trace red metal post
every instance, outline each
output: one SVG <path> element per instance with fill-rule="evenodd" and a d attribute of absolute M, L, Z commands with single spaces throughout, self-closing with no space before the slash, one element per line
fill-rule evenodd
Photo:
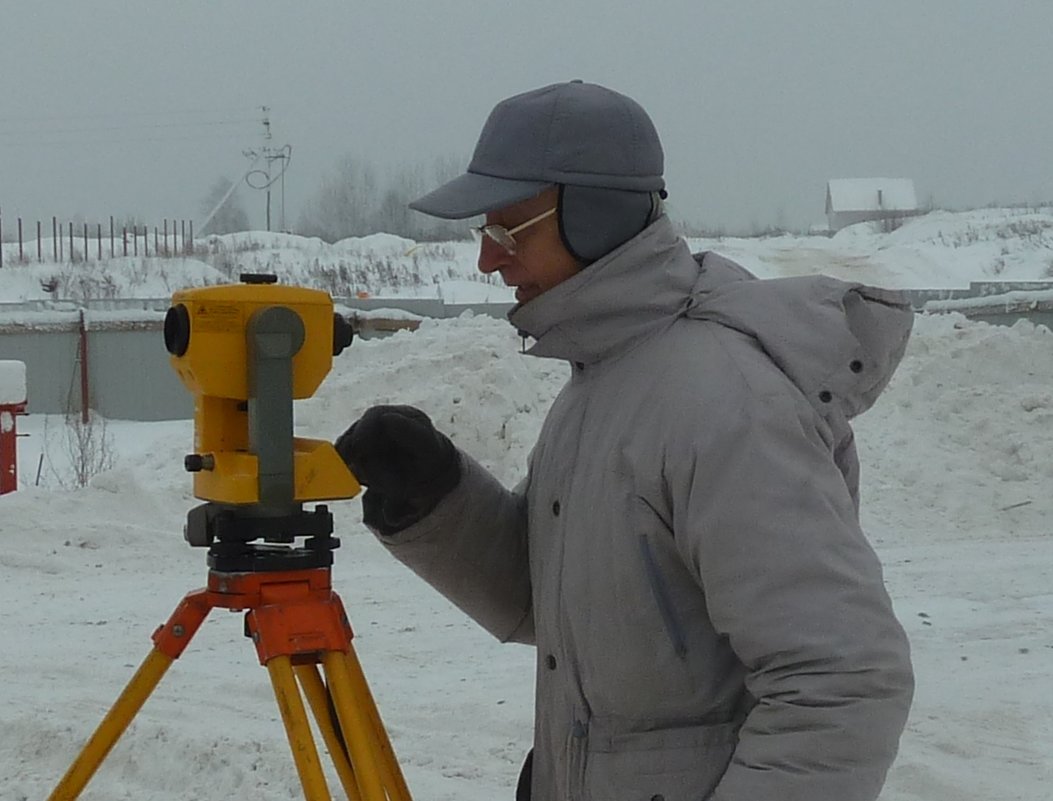
<path fill-rule="evenodd" d="M 16 416 L 24 413 L 26 409 L 25 384 L 25 364 L 18 361 L 8 361 L 3 366 L 4 380 L 5 386 L 0 394 L 0 495 L 17 490 L 17 435 Z"/>
<path fill-rule="evenodd" d="M 17 431 L 16 418 L 18 414 L 23 414 L 26 407 L 24 403 L 16 405 L 0 405 L 0 495 L 16 491 L 18 486 L 17 471 Z"/>

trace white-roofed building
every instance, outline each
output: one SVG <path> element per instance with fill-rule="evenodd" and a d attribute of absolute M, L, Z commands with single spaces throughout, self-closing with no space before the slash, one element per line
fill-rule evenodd
<path fill-rule="evenodd" d="M 833 179 L 828 182 L 826 198 L 826 213 L 830 232 L 833 233 L 849 225 L 866 221 L 894 220 L 922 214 L 917 201 L 914 185 L 912 179 L 867 178 Z"/>

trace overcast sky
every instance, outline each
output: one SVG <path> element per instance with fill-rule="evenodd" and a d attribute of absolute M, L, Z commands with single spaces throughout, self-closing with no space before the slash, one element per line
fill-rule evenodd
<path fill-rule="evenodd" d="M 6 233 L 17 214 L 28 220 L 136 214 L 153 224 L 164 217 L 200 220 L 202 200 L 218 176 L 240 177 L 249 163 L 242 150 L 263 146 L 260 105 L 270 106 L 272 147 L 293 146 L 285 187 L 288 225 L 340 157 L 350 154 L 381 163 L 424 162 L 450 154 L 466 164 L 487 113 L 500 98 L 571 77 L 606 85 L 634 97 L 650 112 L 664 141 L 670 201 L 677 216 L 714 227 L 741 228 L 777 223 L 799 227 L 823 220 L 825 181 L 832 177 L 906 177 L 914 179 L 920 200 L 954 207 L 999 202 L 1053 201 L 1053 2 L 1046 0 L 887 0 L 869 3 L 840 0 L 655 0 L 649 2 L 450 0 L 300 0 L 182 0 L 178 2 L 95 0 L 90 3 L 4 0 L 0 6 L 0 201 Z M 263 194 L 247 191 L 243 197 L 256 225 L 263 227 Z"/>

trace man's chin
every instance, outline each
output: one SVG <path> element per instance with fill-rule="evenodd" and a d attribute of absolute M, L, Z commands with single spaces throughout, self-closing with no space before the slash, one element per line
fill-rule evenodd
<path fill-rule="evenodd" d="M 515 293 L 515 300 L 521 304 L 525 303 L 531 300 L 541 294 L 540 288 L 535 285 L 517 287 Z"/>

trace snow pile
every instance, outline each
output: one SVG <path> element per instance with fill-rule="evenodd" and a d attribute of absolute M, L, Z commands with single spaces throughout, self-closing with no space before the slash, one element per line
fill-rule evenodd
<path fill-rule="evenodd" d="M 456 444 L 473 455 L 509 487 L 524 475 L 527 457 L 536 439 L 544 415 L 570 372 L 563 362 L 521 355 L 521 341 L 507 321 L 466 313 L 459 318 L 446 321 L 424 320 L 416 332 L 403 331 L 384 339 L 359 341 L 334 362 L 334 369 L 315 397 L 299 402 L 296 421 L 314 436 L 333 438 L 341 432 L 332 428 L 334 422 L 349 424 L 371 405 L 385 403 L 407 404 L 421 407 Z"/>
<path fill-rule="evenodd" d="M 386 233 L 376 233 L 362 237 L 351 237 L 340 240 L 333 245 L 334 250 L 343 251 L 352 254 L 366 254 L 374 256 L 403 256 L 418 244 L 410 239 Z"/>
<path fill-rule="evenodd" d="M 957 314 L 919 316 L 904 359 L 878 404 L 855 422 L 863 473 L 864 510 L 869 518 L 890 529 L 946 531 L 956 537 L 987 537 L 993 530 L 1026 537 L 1046 532 L 1053 512 L 1053 341 L 1051 330 L 1022 320 L 1011 328 L 972 322 Z"/>
<path fill-rule="evenodd" d="M 973 281 L 1032 281 L 1053 280 L 1053 209 L 988 209 L 964 212 L 937 211 L 905 220 L 900 228 L 886 234 L 877 223 L 862 223 L 844 228 L 831 238 L 785 236 L 762 239 L 689 239 L 695 250 L 714 250 L 739 261 L 762 278 L 824 273 L 846 280 L 902 289 L 966 288 Z"/>

